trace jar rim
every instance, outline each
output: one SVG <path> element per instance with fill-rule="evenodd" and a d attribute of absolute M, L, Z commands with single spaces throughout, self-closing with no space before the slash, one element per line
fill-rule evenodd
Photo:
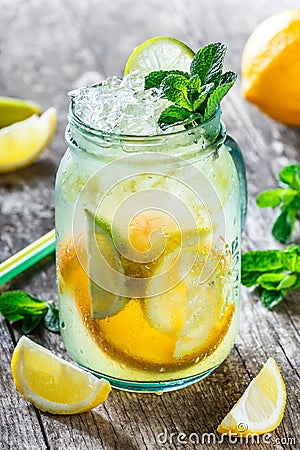
<path fill-rule="evenodd" d="M 71 99 L 68 118 L 71 126 L 78 128 L 85 134 L 95 138 L 100 138 L 111 142 L 116 141 L 125 143 L 145 143 L 145 139 L 149 143 L 153 142 L 154 143 L 162 139 L 169 139 L 197 132 L 205 131 L 205 129 L 211 126 L 214 128 L 213 123 L 215 119 L 219 124 L 218 130 L 215 131 L 212 141 L 219 135 L 220 127 L 220 117 L 222 112 L 219 104 L 214 112 L 200 124 L 186 129 L 170 133 L 165 133 L 153 135 L 131 135 L 114 133 L 97 129 L 87 124 L 76 115 L 74 98 L 71 97 Z"/>

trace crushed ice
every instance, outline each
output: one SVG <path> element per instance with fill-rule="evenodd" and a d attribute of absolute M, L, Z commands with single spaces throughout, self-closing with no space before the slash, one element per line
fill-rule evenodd
<path fill-rule="evenodd" d="M 107 78 L 103 83 L 95 86 L 84 87 L 68 93 L 73 99 L 75 107 L 75 114 L 85 123 L 95 129 L 119 134 L 134 135 L 154 135 L 163 133 L 157 122 L 162 111 L 170 104 L 167 99 L 163 98 L 160 90 L 154 89 L 144 90 L 144 76 L 138 71 L 134 71 L 122 79 L 115 76 Z M 167 130 L 168 133 L 175 130 Z"/>

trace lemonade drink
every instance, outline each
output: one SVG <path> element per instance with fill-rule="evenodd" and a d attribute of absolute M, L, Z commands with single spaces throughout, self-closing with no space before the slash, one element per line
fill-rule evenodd
<path fill-rule="evenodd" d="M 240 179 L 237 171 L 239 155 L 227 146 L 225 129 L 220 120 L 220 108 L 202 124 L 187 130 L 183 126 L 164 133 L 157 128 L 157 118 L 166 104 L 166 100 L 143 90 L 144 79 L 141 73 L 134 72 L 123 79 L 110 78 L 101 85 L 83 89 L 72 93 L 69 126 L 65 135 L 69 148 L 63 159 L 57 176 L 56 197 L 57 264 L 61 333 L 68 352 L 79 364 L 108 379 L 117 387 L 137 391 L 160 392 L 186 386 L 204 377 L 222 362 L 232 347 L 237 334 L 239 303 L 240 243 Z"/>

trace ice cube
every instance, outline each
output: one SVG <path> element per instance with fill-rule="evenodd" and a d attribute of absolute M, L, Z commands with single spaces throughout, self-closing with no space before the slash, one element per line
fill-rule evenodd
<path fill-rule="evenodd" d="M 115 76 L 107 78 L 103 83 L 95 86 L 81 88 L 70 93 L 75 105 L 75 112 L 78 117 L 89 126 L 99 130 L 128 135 L 154 135 L 163 133 L 159 127 L 157 122 L 161 113 L 170 103 L 163 97 L 162 92 L 158 89 L 154 89 L 144 90 L 144 76 L 138 71 L 134 71 L 126 76 L 122 79 Z"/>
<path fill-rule="evenodd" d="M 143 91 L 144 91 L 144 87 L 145 79 L 143 75 L 138 71 L 136 70 L 124 77 L 121 83 L 121 87 L 126 88 L 128 88 L 136 92 Z"/>

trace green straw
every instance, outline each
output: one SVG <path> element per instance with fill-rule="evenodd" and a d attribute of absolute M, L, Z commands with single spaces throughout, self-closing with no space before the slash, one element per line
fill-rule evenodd
<path fill-rule="evenodd" d="M 55 237 L 55 229 L 46 234 L 0 264 L 0 285 L 6 282 L 35 264 L 36 263 L 54 251 L 56 246 Z"/>

